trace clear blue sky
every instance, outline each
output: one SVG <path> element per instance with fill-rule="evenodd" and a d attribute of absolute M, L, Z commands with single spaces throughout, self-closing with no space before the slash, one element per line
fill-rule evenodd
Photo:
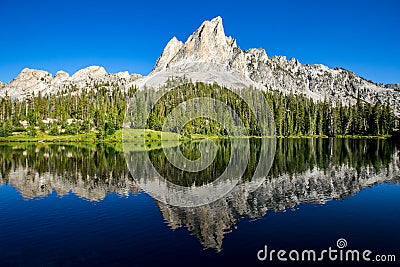
<path fill-rule="evenodd" d="M 301 63 L 320 63 L 333 67 L 341 67 L 352 70 L 357 74 L 377 82 L 390 83 L 400 83 L 400 1 L 352 1 L 348 0 L 330 1 L 247 1 L 240 2 L 228 1 L 122 1 L 118 0 L 106 1 L 22 1 L 0 0 L 0 81 L 8 82 L 13 78 L 25 67 L 47 70 L 53 74 L 62 69 L 72 74 L 77 70 L 90 65 L 103 65 L 109 73 L 127 70 L 132 73 L 148 74 L 168 40 L 174 36 L 183 41 L 205 20 L 220 15 L 223 19 L 226 34 L 237 39 L 237 44 L 243 49 L 258 47 L 264 48 L 269 56 L 276 55 L 284 55 L 297 58 Z"/>

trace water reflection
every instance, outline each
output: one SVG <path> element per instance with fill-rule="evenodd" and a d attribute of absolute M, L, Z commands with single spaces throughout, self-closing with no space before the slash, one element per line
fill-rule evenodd
<path fill-rule="evenodd" d="M 255 163 L 259 149 L 259 140 L 255 139 L 250 141 L 252 155 L 243 178 L 228 195 L 210 204 L 192 208 L 176 207 L 157 201 L 157 205 L 169 227 L 173 229 L 185 227 L 197 237 L 205 248 L 221 249 L 224 236 L 231 231 L 241 218 L 259 218 L 265 216 L 268 211 L 282 211 L 306 202 L 324 203 L 332 199 L 343 199 L 367 187 L 378 183 L 399 181 L 399 157 L 398 150 L 394 144 L 387 140 L 311 139 L 277 139 L 275 159 L 272 166 L 263 166 L 270 168 L 269 174 L 261 180 L 252 178 L 255 171 Z M 67 144 L 62 145 L 52 144 L 7 144 L 0 146 L 1 184 L 6 183 L 16 188 L 24 198 L 44 197 L 54 191 L 61 196 L 69 192 L 91 201 L 101 201 L 109 192 L 124 195 L 134 194 L 140 192 L 140 188 L 127 168 L 121 145 Z M 217 144 L 219 149 L 214 166 L 196 177 L 185 174 L 167 164 L 165 158 L 159 150 L 150 151 L 149 156 L 153 164 L 172 182 L 183 185 L 201 185 L 209 182 L 212 175 L 220 173 L 229 160 L 232 147 L 225 140 Z M 139 151 L 132 154 L 135 170 L 134 175 L 145 175 L 147 170 L 141 165 L 146 152 Z M 182 145 L 182 151 L 188 157 L 197 158 L 198 146 L 194 143 Z"/>
<path fill-rule="evenodd" d="M 0 184 L 6 183 L 11 185 L 17 189 L 24 198 L 31 198 L 45 196 L 55 191 L 60 197 L 71 191 L 78 196 L 91 201 L 99 201 L 105 198 L 107 193 L 115 193 L 128 196 L 129 192 L 136 193 L 141 190 L 134 181 L 127 170 L 125 161 L 122 153 L 118 152 L 114 146 L 86 144 L 71 145 L 71 144 L 62 145 L 52 144 L 10 144 L 0 145 L 1 152 L 0 157 L 1 174 L 0 172 Z"/>
<path fill-rule="evenodd" d="M 225 196 L 232 191 L 240 184 L 245 184 L 249 192 L 254 191 L 264 180 L 272 164 L 275 150 L 275 138 L 267 139 L 239 139 L 211 141 L 204 143 L 204 141 L 187 143 L 182 144 L 178 147 L 172 147 L 147 151 L 138 151 L 131 148 L 129 144 L 124 146 L 125 157 L 131 173 L 137 182 L 155 199 L 169 205 L 183 207 L 196 207 L 209 204 Z M 194 172 L 190 169 L 183 169 L 169 162 L 179 148 L 186 158 L 194 158 L 199 155 L 198 151 L 202 150 L 200 158 L 196 159 L 196 165 L 207 167 Z"/>
<path fill-rule="evenodd" d="M 301 203 L 310 202 L 321 204 L 333 199 L 343 199 L 369 186 L 384 182 L 399 182 L 399 157 L 393 144 L 383 140 L 305 139 L 278 140 L 274 164 L 272 166 L 269 174 L 260 186 L 253 192 L 248 190 L 247 182 L 243 182 L 239 185 L 226 197 L 208 205 L 196 208 L 184 208 L 174 207 L 158 202 L 158 206 L 171 229 L 175 229 L 184 226 L 196 235 L 205 248 L 222 249 L 222 241 L 225 235 L 230 232 L 241 218 L 259 218 L 265 216 L 268 211 L 282 211 L 288 208 L 293 208 Z"/>

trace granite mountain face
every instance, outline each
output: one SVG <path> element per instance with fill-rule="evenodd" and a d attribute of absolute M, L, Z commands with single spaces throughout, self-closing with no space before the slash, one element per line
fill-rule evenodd
<path fill-rule="evenodd" d="M 5 85 L 0 90 L 0 96 L 4 96 L 6 94 L 12 98 L 17 98 L 22 99 L 34 94 L 36 95 L 40 92 L 42 95 L 53 94 L 70 89 L 78 89 L 77 91 L 84 89 L 94 89 L 99 85 L 107 87 L 119 88 L 123 90 L 133 85 L 133 81 L 142 75 L 134 74 L 130 74 L 127 72 L 120 72 L 116 74 L 107 73 L 103 67 L 97 66 L 91 66 L 80 70 L 71 76 L 66 72 L 62 71 L 58 71 L 54 77 L 49 72 L 27 68 L 23 69 L 19 75 L 9 83 Z"/>
<path fill-rule="evenodd" d="M 238 47 L 235 39 L 225 36 L 221 17 L 216 17 L 210 21 L 206 21 L 183 43 L 179 42 L 175 37 L 169 42 L 157 62 L 152 72 L 146 78 L 150 86 L 161 86 L 168 77 L 183 76 L 190 78 L 194 81 L 216 82 L 230 87 L 251 86 L 266 90 L 276 90 L 288 93 L 303 94 L 317 101 L 327 99 L 334 102 L 341 101 L 346 104 L 355 102 L 358 96 L 365 101 L 372 103 L 379 101 L 384 104 L 389 103 L 399 115 L 400 107 L 399 100 L 400 92 L 396 91 L 400 86 L 394 84 L 382 86 L 358 76 L 352 72 L 341 68 L 330 69 L 326 66 L 319 64 L 312 65 L 304 64 L 293 58 L 287 60 L 285 56 L 277 56 L 269 57 L 264 49 L 257 48 L 243 50 Z"/>
<path fill-rule="evenodd" d="M 201 25 L 184 43 L 173 37 L 167 44 L 150 74 L 144 77 L 126 72 L 122 72 L 115 74 L 107 73 L 103 67 L 93 66 L 80 70 L 71 76 L 67 72 L 60 71 L 53 77 L 49 72 L 39 70 L 25 69 L 13 80 L 7 84 L 0 83 L 0 96 L 8 95 L 13 98 L 23 98 L 33 94 L 47 94 L 56 93 L 68 88 L 87 89 L 94 89 L 100 84 L 107 87 L 125 90 L 135 85 L 140 88 L 149 87 L 162 87 L 168 79 L 186 77 L 192 80 L 218 84 L 234 88 L 251 86 L 264 90 L 275 90 L 287 93 L 302 94 L 317 101 L 326 99 L 332 102 L 341 101 L 345 104 L 354 103 L 358 96 L 363 100 L 370 103 L 380 102 L 384 104 L 388 103 L 394 110 L 396 115 L 400 115 L 400 86 L 396 84 L 382 85 L 367 80 L 354 74 L 353 72 L 339 68 L 332 69 L 320 64 L 311 65 L 307 64 L 302 64 L 294 58 L 287 60 L 285 56 L 275 56 L 269 57 L 264 49 L 258 48 L 243 50 L 237 45 L 236 40 L 225 35 L 221 17 L 217 17 L 209 21 L 204 21 Z"/>

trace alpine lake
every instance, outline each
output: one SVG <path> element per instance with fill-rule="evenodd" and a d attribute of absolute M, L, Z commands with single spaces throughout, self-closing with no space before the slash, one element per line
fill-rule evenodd
<path fill-rule="evenodd" d="M 398 142 L 386 139 L 282 138 L 274 140 L 274 151 L 261 152 L 261 139 L 248 139 L 250 154 L 241 177 L 227 193 L 214 201 L 194 207 L 173 205 L 152 196 L 139 181 L 149 172 L 145 157 L 149 159 L 156 171 L 171 183 L 184 187 L 197 187 L 210 183 L 227 168 L 232 154 L 243 155 L 241 141 L 214 140 L 215 158 L 211 165 L 197 173 L 185 172 L 170 164 L 162 148 L 140 149 L 140 144 L 131 144 L 139 149 L 130 151 L 128 163 L 122 143 L 0 143 L 0 266 L 254 266 L 282 266 L 282 262 L 262 262 L 257 259 L 257 252 L 267 246 L 274 250 L 311 249 L 318 250 L 336 246 L 336 240 L 346 238 L 348 248 L 364 250 L 369 249 L 375 254 L 399 254 L 400 233 L 398 227 L 400 220 L 400 147 Z M 178 149 L 189 159 L 200 158 L 200 142 L 186 142 L 167 149 Z M 256 176 L 260 169 L 266 175 Z M 296 263 L 284 263 L 296 267 Z"/>

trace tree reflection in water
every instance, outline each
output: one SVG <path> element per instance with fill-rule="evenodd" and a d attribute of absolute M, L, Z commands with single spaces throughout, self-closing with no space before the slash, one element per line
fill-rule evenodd
<path fill-rule="evenodd" d="M 158 206 L 168 225 L 173 229 L 184 226 L 196 235 L 205 248 L 222 249 L 222 239 L 242 217 L 257 218 L 264 216 L 269 211 L 281 211 L 305 202 L 324 203 L 332 199 L 343 199 L 369 186 L 384 182 L 399 182 L 399 150 L 390 140 L 374 139 L 310 139 L 277 139 L 276 144 L 276 152 L 272 166 L 264 166 L 271 169 L 266 177 L 254 177 L 256 165 L 259 157 L 263 168 L 263 158 L 260 154 L 260 139 L 250 139 L 251 152 L 249 163 L 241 180 L 228 195 L 210 204 L 192 208 L 175 207 L 156 201 Z M 127 196 L 141 192 L 140 187 L 135 181 L 135 175 L 143 175 L 147 170 L 141 165 L 146 154 L 158 171 L 171 182 L 184 186 L 207 184 L 220 174 L 228 164 L 232 148 L 228 140 L 217 141 L 218 149 L 214 163 L 202 172 L 195 175 L 186 173 L 169 164 L 161 149 L 132 152 L 135 172 L 130 174 L 120 145 L 94 144 L 4 144 L 0 146 L 1 184 L 6 183 L 17 189 L 24 198 L 44 197 L 54 191 L 61 196 L 69 192 L 90 201 L 101 201 L 109 192 Z M 180 148 L 186 157 L 195 159 L 199 157 L 198 143 L 184 143 Z"/>

